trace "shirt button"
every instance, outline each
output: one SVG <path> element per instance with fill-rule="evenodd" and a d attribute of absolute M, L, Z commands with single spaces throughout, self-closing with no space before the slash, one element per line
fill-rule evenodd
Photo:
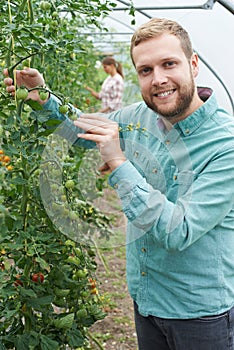
<path fill-rule="evenodd" d="M 168 146 L 170 144 L 170 140 L 167 139 L 165 142 Z"/>
<path fill-rule="evenodd" d="M 187 134 L 191 133 L 190 132 L 190 129 L 186 129 L 185 132 Z"/>
<path fill-rule="evenodd" d="M 138 157 L 139 153 L 138 151 L 135 151 L 134 154 L 135 157 Z"/>
<path fill-rule="evenodd" d="M 158 171 L 155 167 L 152 171 L 152 173 L 155 173 L 155 175 Z"/>
<path fill-rule="evenodd" d="M 177 175 L 175 175 L 173 176 L 174 180 L 177 180 Z"/>
<path fill-rule="evenodd" d="M 144 253 L 146 252 L 146 248 L 142 247 L 141 251 Z"/>
<path fill-rule="evenodd" d="M 142 271 L 141 274 L 143 276 L 147 275 L 146 274 L 146 272 Z"/>

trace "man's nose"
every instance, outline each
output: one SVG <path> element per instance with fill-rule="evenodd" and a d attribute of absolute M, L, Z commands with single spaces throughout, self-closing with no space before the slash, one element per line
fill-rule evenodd
<path fill-rule="evenodd" d="M 168 80 L 167 76 L 163 70 L 159 68 L 154 68 L 153 72 L 152 85 L 160 85 L 164 84 L 168 82 Z"/>

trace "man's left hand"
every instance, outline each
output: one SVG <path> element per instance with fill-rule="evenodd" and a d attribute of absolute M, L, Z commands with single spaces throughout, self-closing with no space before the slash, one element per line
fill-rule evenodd
<path fill-rule="evenodd" d="M 126 161 L 124 154 L 121 149 L 120 145 L 119 136 L 119 127 L 117 123 L 102 116 L 97 114 L 84 114 L 73 123 L 77 126 L 86 132 L 83 134 L 78 134 L 78 137 L 95 142 L 100 152 L 103 161 L 110 169 L 112 171 L 124 162 Z"/>

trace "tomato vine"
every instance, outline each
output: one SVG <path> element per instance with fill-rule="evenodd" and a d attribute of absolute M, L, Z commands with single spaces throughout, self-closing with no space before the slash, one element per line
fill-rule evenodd
<path fill-rule="evenodd" d="M 83 198 L 77 184 L 73 182 L 81 163 L 86 157 L 85 150 L 72 148 L 63 157 L 63 144 L 55 144 L 55 150 L 63 162 L 62 177 L 62 185 L 47 178 L 48 170 L 55 172 L 61 171 L 61 167 L 56 167 L 49 161 L 41 166 L 42 155 L 49 138 L 58 122 L 51 120 L 50 112 L 42 109 L 31 101 L 26 101 L 28 91 L 19 86 L 14 99 L 7 94 L 3 85 L 0 86 L 0 114 L 1 118 L 0 133 L 1 144 L 0 155 L 0 222 L 1 226 L 0 241 L 0 349 L 37 350 L 74 349 L 89 349 L 89 328 L 95 321 L 104 317 L 102 300 L 98 292 L 98 282 L 95 277 L 95 252 L 92 247 L 64 234 L 47 214 L 41 198 L 39 179 L 43 178 L 46 194 L 53 196 L 50 203 L 56 215 L 72 222 L 77 216 L 88 223 L 89 230 L 108 232 L 111 219 L 104 215 L 87 200 Z M 92 25 L 100 26 L 100 17 L 109 12 L 113 6 L 109 1 L 104 2 L 83 0 L 78 2 L 67 0 L 55 0 L 50 2 L 34 0 L 6 1 L 0 0 L 1 12 L 0 24 L 1 28 L 0 51 L 1 66 L 9 68 L 9 73 L 16 85 L 15 70 L 28 66 L 39 69 L 43 74 L 48 85 L 53 87 L 53 93 L 60 98 L 64 113 L 67 112 L 67 93 L 69 89 L 69 102 L 85 109 L 87 96 L 85 90 L 80 88 L 89 73 L 89 79 L 95 79 L 95 72 L 91 70 L 97 58 L 92 43 L 77 30 Z M 47 98 L 45 94 L 52 93 L 49 88 L 36 87 L 43 98 Z M 97 193 L 102 190 L 100 183 Z"/>

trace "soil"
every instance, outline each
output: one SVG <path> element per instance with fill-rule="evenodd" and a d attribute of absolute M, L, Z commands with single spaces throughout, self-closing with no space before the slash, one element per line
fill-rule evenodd
<path fill-rule="evenodd" d="M 91 327 L 90 332 L 98 341 L 104 350 L 136 350 L 137 348 L 136 332 L 135 331 L 134 320 L 133 305 L 132 300 L 128 293 L 126 282 L 125 267 L 125 260 L 123 257 L 123 251 L 120 252 L 112 250 L 104 253 L 102 259 L 105 258 L 105 262 L 112 272 L 108 272 L 99 258 L 98 265 L 97 277 L 100 285 L 99 288 L 100 295 L 106 299 L 106 307 L 103 308 L 108 315 L 102 320 L 97 322 Z M 93 349 L 100 349 L 97 345 L 93 343 Z"/>
<path fill-rule="evenodd" d="M 97 249 L 97 280 L 99 284 L 99 292 L 105 306 L 104 309 L 107 315 L 103 320 L 98 321 L 90 328 L 90 332 L 95 341 L 92 341 L 92 349 L 119 350 L 137 350 L 137 339 L 135 329 L 134 320 L 133 303 L 127 289 L 126 276 L 125 245 L 121 244 L 117 244 L 117 241 L 124 242 L 125 237 L 126 219 L 121 211 L 119 201 L 113 190 L 107 189 L 105 195 L 105 200 L 102 200 L 98 205 L 103 212 L 110 213 L 115 216 L 115 223 L 114 223 L 116 235 L 115 241 L 111 248 Z"/>

